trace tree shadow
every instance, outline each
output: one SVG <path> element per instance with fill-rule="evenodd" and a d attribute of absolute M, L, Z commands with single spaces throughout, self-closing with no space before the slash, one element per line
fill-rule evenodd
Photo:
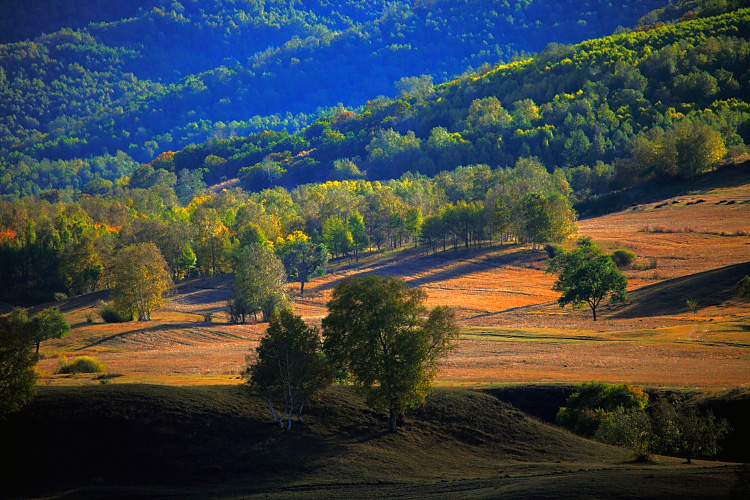
<path fill-rule="evenodd" d="M 349 267 L 343 270 L 352 270 L 355 275 L 366 274 L 404 278 L 407 285 L 414 287 L 430 285 L 462 277 L 474 272 L 490 269 L 500 269 L 508 265 L 526 266 L 543 261 L 546 257 L 545 252 L 534 252 L 529 249 L 514 244 L 510 245 L 466 249 L 461 247 L 426 255 L 423 249 L 405 256 L 403 251 L 383 260 L 363 268 Z M 335 288 L 337 280 L 317 286 L 316 291 L 322 291 Z M 501 250 L 505 251 L 500 254 L 496 253 Z"/>
<path fill-rule="evenodd" d="M 750 262 L 746 262 L 677 278 L 646 286 L 629 293 L 629 303 L 609 317 L 625 319 L 688 313 L 690 309 L 687 304 L 687 300 L 696 300 L 700 308 L 720 305 L 733 297 L 737 283 L 744 275 L 750 275 Z"/>

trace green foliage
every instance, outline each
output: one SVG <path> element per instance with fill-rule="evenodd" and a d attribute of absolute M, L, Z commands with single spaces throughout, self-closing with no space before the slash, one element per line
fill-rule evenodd
<path fill-rule="evenodd" d="M 726 421 L 716 419 L 711 412 L 701 413 L 694 404 L 687 404 L 683 402 L 671 403 L 663 399 L 659 399 L 645 410 L 639 407 L 619 407 L 604 419 L 595 434 L 596 439 L 609 444 L 629 447 L 635 452 L 638 458 L 648 458 L 649 452 L 684 457 L 690 464 L 693 458 L 712 458 L 719 450 L 718 443 L 726 436 L 729 431 Z"/>
<path fill-rule="evenodd" d="M 245 369 L 243 376 L 251 386 L 259 392 L 264 399 L 274 419 L 283 429 L 285 420 L 287 429 L 291 429 L 293 414 L 301 422 L 304 407 L 312 396 L 329 385 L 333 379 L 330 368 L 322 353 L 320 337 L 318 330 L 307 326 L 300 316 L 296 316 L 289 309 L 283 309 L 270 316 L 269 325 L 253 356 L 248 356 L 249 366 Z"/>
<path fill-rule="evenodd" d="M 326 265 L 330 257 L 325 245 L 321 244 L 313 244 L 310 240 L 300 233 L 298 236 L 291 235 L 284 241 L 281 244 L 277 243 L 276 248 L 286 271 L 287 276 L 290 281 L 295 281 L 300 283 L 300 295 L 304 295 L 304 284 L 310 281 L 312 278 L 324 275 L 326 270 Z"/>
<path fill-rule="evenodd" d="M 394 95 L 393 81 L 399 81 L 405 98 L 421 103 L 433 100 L 431 81 L 441 82 L 474 66 L 487 75 L 489 65 L 542 51 L 547 42 L 575 43 L 584 38 L 607 35 L 619 26 L 630 26 L 649 9 L 661 5 L 657 0 L 619 2 L 616 6 L 602 0 L 582 4 L 573 1 L 445 2 L 409 5 L 378 0 L 304 3 L 211 1 L 164 4 L 150 1 L 140 10 L 119 6 L 103 8 L 101 0 L 83 5 L 67 0 L 55 0 L 50 8 L 40 10 L 38 4 L 14 0 L 4 20 L 3 40 L 14 43 L 0 46 L 0 66 L 5 69 L 1 81 L 0 157 L 13 159 L 0 167 L 0 192 L 28 195 L 47 189 L 80 188 L 97 179 L 113 181 L 163 152 L 207 141 L 218 142 L 235 136 L 280 129 L 299 130 L 319 115 L 319 109 L 335 109 L 337 102 L 353 108 L 378 95 Z M 210 183 L 260 161 L 270 150 L 249 161 L 233 161 L 229 155 L 216 154 L 227 163 L 213 166 L 198 157 L 190 169 L 209 168 L 206 178 Z M 328 127 L 321 136 L 322 144 L 340 151 L 343 143 L 354 140 L 344 131 Z M 525 114 L 518 106 L 512 117 L 523 127 Z M 287 168 L 287 177 L 310 181 Z M 175 174 L 187 167 L 176 162 Z M 505 103 L 524 102 L 526 95 Z M 237 154 L 251 154 L 252 146 Z M 122 155 L 123 161 L 110 159 Z"/>
<path fill-rule="evenodd" d="M 255 314 L 262 311 L 263 317 L 266 321 L 276 312 L 285 308 L 288 299 L 285 285 L 287 281 L 287 276 L 282 262 L 270 248 L 254 245 L 241 248 L 235 255 L 233 265 L 235 298 L 232 306 L 238 310 L 241 318 L 246 314 Z"/>
<path fill-rule="evenodd" d="M 35 336 L 36 352 L 39 353 L 40 343 L 45 340 L 62 338 L 68 335 L 71 331 L 71 327 L 58 307 L 53 307 L 44 310 L 32 317 L 31 321 L 32 327 L 35 331 Z"/>
<path fill-rule="evenodd" d="M 608 297 L 614 302 L 621 302 L 625 300 L 626 294 L 627 278 L 618 270 L 610 255 L 602 254 L 600 249 L 592 243 L 585 241 L 579 243 L 578 248 L 560 255 L 549 261 L 548 272 L 555 272 L 559 275 L 552 289 L 562 294 L 558 301 L 561 307 L 571 303 L 574 308 L 587 304 L 591 309 L 594 321 L 597 319 L 596 310 L 602 300 Z"/>
<path fill-rule="evenodd" d="M 643 408 L 637 407 L 626 408 L 620 405 L 604 418 L 595 432 L 594 437 L 598 440 L 608 444 L 626 447 L 632 449 L 638 460 L 648 460 L 653 438 L 652 423 L 648 414 Z"/>
<path fill-rule="evenodd" d="M 613 412 L 620 408 L 625 410 L 632 409 L 644 409 L 648 402 L 648 395 L 639 388 L 625 384 L 611 384 L 596 381 L 580 383 L 577 389 L 568 399 L 565 406 L 561 407 L 557 415 L 557 423 L 578 433 L 588 436 L 593 436 L 604 421 L 610 418 Z"/>
<path fill-rule="evenodd" d="M 61 374 L 95 373 L 98 373 L 106 371 L 106 365 L 94 358 L 89 356 L 81 356 L 70 362 L 65 358 L 60 359 L 59 366 L 56 373 Z"/>
<path fill-rule="evenodd" d="M 8 315 L 0 316 L 0 422 L 11 413 L 19 410 L 33 395 L 35 391 L 36 377 L 35 366 L 38 358 L 34 353 L 34 346 L 36 339 L 36 333 L 24 310 L 18 308 Z"/>
<path fill-rule="evenodd" d="M 632 251 L 625 249 L 618 249 L 612 252 L 611 257 L 618 269 L 626 268 L 632 264 L 637 258 L 637 255 Z"/>
<path fill-rule="evenodd" d="M 119 323 L 131 321 L 133 320 L 133 315 L 132 311 L 122 311 L 116 308 L 114 305 L 105 303 L 99 309 L 97 313 L 105 323 Z"/>
<path fill-rule="evenodd" d="M 444 307 L 436 307 L 425 319 L 426 309 L 423 304 L 427 294 L 420 289 L 407 287 L 402 280 L 371 275 L 361 277 L 346 279 L 336 286 L 328 306 L 329 313 L 323 320 L 324 351 L 335 369 L 350 373 L 355 385 L 374 408 L 389 409 L 391 430 L 395 431 L 406 409 L 420 405 L 431 390 L 431 382 L 437 372 L 438 360 L 451 346 L 451 341 L 459 335 L 452 311 Z"/>

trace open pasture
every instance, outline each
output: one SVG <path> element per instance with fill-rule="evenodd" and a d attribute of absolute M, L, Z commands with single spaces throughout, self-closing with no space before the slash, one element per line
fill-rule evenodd
<path fill-rule="evenodd" d="M 603 307 L 600 321 L 592 322 L 589 309 L 561 309 L 556 303 L 557 294 L 551 290 L 555 276 L 546 272 L 546 255 L 516 244 L 425 254 L 422 249 L 407 248 L 399 251 L 367 254 L 358 263 L 342 260 L 332 263 L 328 274 L 308 284 L 304 297 L 300 297 L 296 283 L 289 286 L 295 311 L 312 324 L 319 325 L 334 286 L 343 278 L 368 273 L 402 277 L 410 286 L 420 286 L 428 292 L 428 307 L 440 304 L 452 306 L 465 333 L 442 367 L 438 383 L 446 385 L 487 385 L 514 382 L 576 381 L 598 379 L 652 385 L 725 387 L 750 384 L 750 307 L 732 296 L 734 283 L 750 269 L 750 185 L 733 187 L 633 207 L 623 212 L 580 221 L 580 235 L 590 236 L 606 249 L 629 248 L 640 257 L 625 273 L 628 277 L 631 303 L 617 308 Z M 40 368 L 50 384 L 81 383 L 80 377 L 53 376 L 61 356 L 93 355 L 105 362 L 110 373 L 123 374 L 111 381 L 152 381 L 162 383 L 236 383 L 247 356 L 265 330 L 265 324 L 229 325 L 222 311 L 232 294 L 229 276 L 183 282 L 177 285 L 167 307 L 155 313 L 153 322 L 110 324 L 86 321 L 86 313 L 96 311 L 96 302 L 74 299 L 61 305 L 74 329 L 68 338 L 43 343 Z M 690 313 L 685 300 L 698 299 L 699 311 Z"/>

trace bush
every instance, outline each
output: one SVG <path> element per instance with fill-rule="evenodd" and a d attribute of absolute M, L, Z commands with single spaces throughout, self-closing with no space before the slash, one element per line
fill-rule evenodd
<path fill-rule="evenodd" d="M 91 310 L 88 310 L 84 312 L 84 316 L 88 324 L 89 323 L 93 323 L 95 319 L 96 315 L 95 311 Z"/>
<path fill-rule="evenodd" d="M 609 384 L 605 382 L 584 382 L 578 386 L 577 390 L 567 399 L 565 407 L 561 407 L 557 415 L 557 423 L 582 435 L 593 436 L 603 422 L 609 418 L 613 412 L 619 408 L 629 409 L 633 408 L 644 409 L 648 401 L 648 395 L 639 388 L 625 384 Z"/>
<path fill-rule="evenodd" d="M 64 300 L 68 298 L 67 294 L 66 294 L 62 292 L 55 292 L 54 295 L 54 299 L 55 301 L 59 301 Z"/>
<path fill-rule="evenodd" d="M 103 304 L 98 312 L 99 316 L 107 323 L 120 323 L 125 322 L 132 321 L 133 317 L 132 312 L 123 312 L 119 310 L 110 304 Z"/>
<path fill-rule="evenodd" d="M 750 298 L 750 275 L 746 275 L 737 283 L 736 288 L 736 295 L 741 298 Z"/>
<path fill-rule="evenodd" d="M 67 358 L 62 358 L 60 361 L 60 365 L 57 371 L 58 374 L 94 373 L 104 372 L 106 370 L 106 366 L 101 362 L 92 357 L 86 356 L 76 358 L 73 362 L 68 363 Z"/>
<path fill-rule="evenodd" d="M 619 269 L 625 268 L 629 266 L 637 259 L 637 255 L 633 252 L 629 250 L 623 249 L 619 249 L 614 251 L 611 255 L 612 259 L 616 265 Z"/>
<path fill-rule="evenodd" d="M 202 317 L 204 322 L 212 322 L 214 314 L 212 311 L 207 311 L 209 312 L 204 312 L 200 313 L 201 317 Z"/>
<path fill-rule="evenodd" d="M 544 246 L 544 249 L 550 259 L 554 259 L 556 256 L 564 254 L 565 250 L 559 244 L 549 243 Z"/>

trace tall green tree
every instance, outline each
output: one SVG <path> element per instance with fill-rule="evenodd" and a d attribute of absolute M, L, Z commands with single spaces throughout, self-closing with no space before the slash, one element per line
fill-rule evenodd
<path fill-rule="evenodd" d="M 597 318 L 596 311 L 601 301 L 608 297 L 613 302 L 623 302 L 626 298 L 627 279 L 619 270 L 613 261 L 610 255 L 602 254 L 600 249 L 588 240 L 582 240 L 575 250 L 562 253 L 549 260 L 548 272 L 556 272 L 559 276 L 552 289 L 562 294 L 558 301 L 561 307 L 571 303 L 575 309 L 587 304 L 591 310 L 595 322 Z"/>
<path fill-rule="evenodd" d="M 343 280 L 334 290 L 332 298 L 328 305 L 329 314 L 323 320 L 324 352 L 335 367 L 346 371 L 351 375 L 355 385 L 373 407 L 388 410 L 391 431 L 396 430 L 405 410 L 420 405 L 431 390 L 431 383 L 437 372 L 439 358 L 451 348 L 451 341 L 459 335 L 452 311 L 446 307 L 436 307 L 427 316 L 424 304 L 426 293 L 419 288 L 410 288 L 400 279 L 367 275 Z"/>
<path fill-rule="evenodd" d="M 62 338 L 68 335 L 71 331 L 71 327 L 58 307 L 53 307 L 44 310 L 35 315 L 31 321 L 35 334 L 36 353 L 39 354 L 40 344 L 43 341 L 53 339 Z"/>
<path fill-rule="evenodd" d="M 304 285 L 313 278 L 324 275 L 330 255 L 325 245 L 312 243 L 307 236 L 299 232 L 290 236 L 282 242 L 277 244 L 277 252 L 282 261 L 288 277 L 289 281 L 295 281 L 300 283 L 300 295 L 304 295 Z"/>
<path fill-rule="evenodd" d="M 34 368 L 38 359 L 33 350 L 35 339 L 34 328 L 23 309 L 17 308 L 10 315 L 0 316 L 0 421 L 9 414 L 19 410 L 34 394 L 36 381 L 36 373 Z"/>
<path fill-rule="evenodd" d="M 253 356 L 248 356 L 249 365 L 243 373 L 249 384 L 259 392 L 265 400 L 274 420 L 283 428 L 285 420 L 287 429 L 291 429 L 293 414 L 296 413 L 298 421 L 302 422 L 302 412 L 310 397 L 327 386 L 332 382 L 331 370 L 322 353 L 320 337 L 318 330 L 307 326 L 300 316 L 295 315 L 286 308 L 270 316 L 269 325 Z"/>
<path fill-rule="evenodd" d="M 264 320 L 268 320 L 273 313 L 286 307 L 287 301 L 286 283 L 287 277 L 283 263 L 270 248 L 263 246 L 252 245 L 242 248 L 236 253 L 233 266 L 234 272 L 234 287 L 236 304 L 243 306 L 250 315 L 261 311 Z"/>

